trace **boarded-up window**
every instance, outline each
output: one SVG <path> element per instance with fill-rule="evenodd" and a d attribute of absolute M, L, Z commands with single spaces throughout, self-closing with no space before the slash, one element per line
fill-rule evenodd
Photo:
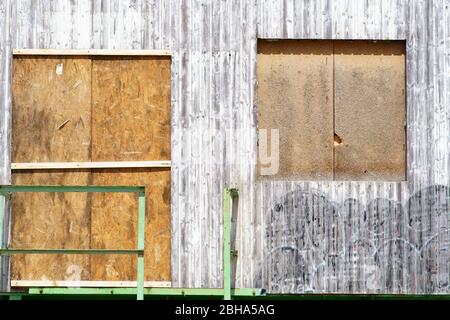
<path fill-rule="evenodd" d="M 13 102 L 12 161 L 20 163 L 29 162 L 66 162 L 170 160 L 170 57 L 16 56 L 13 61 Z M 136 194 L 76 193 L 16 193 L 12 199 L 12 248 L 28 248 L 133 249 L 137 247 L 137 198 Z M 147 206 L 146 211 L 145 280 L 170 280 L 170 169 L 151 168 L 115 169 L 22 170 L 13 172 L 13 183 L 17 185 L 142 185 L 146 187 Z M 12 280 L 136 280 L 136 256 L 28 255 L 12 257 Z"/>
<path fill-rule="evenodd" d="M 356 41 L 294 40 L 270 41 L 260 40 L 258 44 L 257 69 L 258 90 L 257 95 L 257 111 L 259 129 L 279 129 L 279 169 L 275 175 L 262 175 L 260 170 L 263 165 L 258 163 L 259 178 L 264 179 L 362 180 L 405 180 L 405 43 L 401 41 Z"/>

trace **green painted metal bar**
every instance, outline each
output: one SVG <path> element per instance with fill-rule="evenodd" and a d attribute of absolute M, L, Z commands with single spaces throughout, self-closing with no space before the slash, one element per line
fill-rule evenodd
<path fill-rule="evenodd" d="M 138 255 L 137 266 L 137 300 L 144 300 L 144 270 L 145 272 L 144 263 L 144 255 L 143 250 L 144 252 L 145 236 L 145 192 L 140 192 L 138 196 L 138 250 L 142 250 L 142 253 Z"/>
<path fill-rule="evenodd" d="M 32 295 L 137 295 L 137 288 L 29 288 L 28 293 Z M 144 288 L 144 295 L 153 296 L 200 296 L 223 297 L 223 289 L 219 288 L 215 289 L 203 288 Z M 246 288 L 240 288 L 238 289 L 231 289 L 231 295 L 237 297 L 255 297 L 264 295 L 264 290 L 260 289 Z"/>
<path fill-rule="evenodd" d="M 138 254 L 137 271 L 137 285 L 135 294 L 139 300 L 143 300 L 144 296 L 144 256 L 145 234 L 145 187 L 139 186 L 42 186 L 0 185 L 0 255 L 27 254 Z M 111 249 L 29 249 L 7 248 L 3 243 L 3 201 L 5 196 L 15 192 L 125 192 L 138 193 L 138 249 L 121 249 L 117 250 Z"/>
<path fill-rule="evenodd" d="M 223 237 L 224 241 L 223 248 L 223 263 L 224 261 L 223 270 L 223 280 L 224 300 L 231 300 L 231 286 L 232 282 L 231 277 L 231 237 L 232 215 L 232 209 L 233 199 L 237 194 L 237 189 L 225 189 L 224 198 L 224 213 L 223 217 L 224 231 Z"/>
<path fill-rule="evenodd" d="M 9 248 L 4 249 L 0 249 L 0 255 L 28 254 L 124 254 L 128 255 L 135 254 L 143 254 L 143 249 L 121 249 L 117 250 L 111 249 L 27 249 Z"/>
<path fill-rule="evenodd" d="M 134 193 L 143 192 L 145 189 L 145 187 L 139 186 L 36 186 L 14 185 L 0 185 L 0 193 L 19 192 L 115 192 Z"/>
<path fill-rule="evenodd" d="M 3 249 L 6 245 L 3 241 L 3 228 L 4 210 L 4 206 L 5 196 L 2 194 L 0 194 L 0 249 Z M 1 256 L 1 252 L 0 254 Z"/>
<path fill-rule="evenodd" d="M 307 301 L 320 300 L 385 300 L 450 300 L 450 295 L 446 294 L 436 294 L 424 295 L 420 294 L 416 295 L 412 294 L 302 294 L 265 294 L 264 289 L 243 288 L 230 290 L 233 298 L 238 298 L 262 300 L 303 300 Z M 30 288 L 27 293 L 18 293 L 14 292 L 8 293 L 0 293 L 0 296 L 16 296 L 31 297 L 44 296 L 57 298 L 67 296 L 83 296 L 88 295 L 106 297 L 117 295 L 126 296 L 136 295 L 136 288 Z M 162 297 L 216 297 L 218 298 L 223 296 L 223 289 L 190 288 L 145 288 L 143 293 L 147 296 Z"/>
<path fill-rule="evenodd" d="M 4 201 L 6 200 L 4 195 L 0 193 L 0 250 L 1 250 L 6 247 L 6 243 L 4 243 L 3 234 L 4 222 L 3 224 L 4 214 Z M 0 251 L 0 292 L 4 290 L 8 290 L 8 277 L 6 273 L 2 272 L 2 267 L 4 264 L 4 259 Z"/>

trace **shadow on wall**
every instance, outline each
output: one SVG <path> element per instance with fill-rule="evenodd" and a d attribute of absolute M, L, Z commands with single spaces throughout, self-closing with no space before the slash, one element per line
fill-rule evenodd
<path fill-rule="evenodd" d="M 450 293 L 449 279 L 450 261 L 450 191 L 448 187 L 440 185 L 433 185 L 416 192 L 404 204 L 384 198 L 375 198 L 365 206 L 352 197 L 338 203 L 331 201 L 325 194 L 312 190 L 298 190 L 286 194 L 268 210 L 266 218 L 266 232 L 265 255 L 262 267 L 254 283 L 272 293 Z"/>

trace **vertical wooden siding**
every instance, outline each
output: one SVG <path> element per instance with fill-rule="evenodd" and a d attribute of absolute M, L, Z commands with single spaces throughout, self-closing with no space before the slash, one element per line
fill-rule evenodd
<path fill-rule="evenodd" d="M 251 102 L 253 86 L 252 63 L 255 49 L 256 27 L 254 1 L 128 0 L 108 0 L 49 1 L 21 0 L 12 2 L 7 6 L 18 15 L 13 24 L 17 31 L 13 41 L 13 48 L 169 49 L 173 51 L 172 64 L 172 202 L 172 212 L 177 212 L 172 221 L 172 277 L 174 286 L 193 287 L 220 287 L 222 280 L 222 194 L 224 186 L 235 185 L 242 190 L 242 210 L 254 213 L 253 187 L 254 163 L 247 163 L 253 157 L 256 138 Z M 245 225 L 252 218 L 246 215 Z M 2 35 L 1 48 L 6 44 Z M 10 148 L 4 143 L 5 151 Z M 8 133 L 8 125 L 3 129 Z M 5 64 L 9 57 L 2 60 Z M 4 104 L 2 108 L 11 108 Z"/>
<path fill-rule="evenodd" d="M 258 37 L 286 39 L 346 39 L 407 40 L 407 182 L 396 183 L 360 182 L 266 182 L 258 184 L 257 203 L 261 204 L 259 214 L 265 225 L 264 250 L 265 256 L 261 263 L 261 285 L 273 292 L 358 292 L 381 293 L 449 293 L 450 246 L 449 185 L 450 180 L 449 153 L 450 120 L 448 62 L 450 50 L 448 30 L 449 1 L 407 1 L 403 0 L 341 1 L 322 0 L 318 1 L 263 1 L 258 6 Z"/>
<path fill-rule="evenodd" d="M 10 150 L 11 144 L 11 111 L 12 97 L 11 93 L 12 83 L 11 73 L 12 63 L 11 55 L 12 45 L 12 39 L 14 32 L 12 25 L 14 11 L 9 0 L 2 0 L 0 3 L 0 184 L 11 184 L 11 178 L 10 168 L 11 158 L 11 154 Z M 0 289 L 6 290 L 10 287 L 7 280 L 9 277 L 9 257 L 0 257 Z M 0 215 L 3 215 L 3 240 L 6 242 L 8 238 L 10 217 L 9 216 L 9 202 L 3 199 L 5 207 L 4 212 L 0 212 Z"/>
<path fill-rule="evenodd" d="M 172 279 L 175 287 L 220 287 L 222 278 L 222 190 L 229 185 L 240 188 L 240 200 L 236 220 L 236 245 L 239 252 L 236 269 L 236 286 L 264 286 L 274 292 L 302 292 L 306 290 L 325 292 L 449 292 L 448 282 L 449 256 L 448 212 L 450 103 L 450 12 L 448 0 L 334 0 L 253 0 L 249 1 L 227 0 L 216 1 L 198 0 L 85 0 L 71 1 L 1 0 L 0 5 L 0 27 L 12 20 L 14 33 L 4 32 L 9 28 L 0 28 L 0 59 L 1 89 L 1 147 L 2 181 L 9 182 L 10 60 L 10 37 L 14 48 L 173 49 L 172 73 Z M 331 183 L 273 182 L 256 183 L 255 174 L 257 126 L 254 115 L 256 37 L 268 38 L 329 39 L 407 39 L 408 181 L 404 183 L 336 182 Z M 388 232 L 392 238 L 411 240 L 416 255 L 405 254 L 408 243 L 381 252 L 383 246 L 356 246 L 350 259 L 347 239 L 369 234 L 381 244 L 379 226 L 384 215 L 392 218 Z M 330 252 L 330 259 L 320 260 L 318 255 L 288 255 L 285 250 L 277 261 L 271 253 L 286 238 L 302 252 L 312 252 L 312 241 L 327 241 L 318 251 Z M 324 234 L 300 218 L 311 214 L 328 217 Z M 360 229 L 351 228 L 347 222 L 364 223 L 364 213 L 374 218 Z M 414 214 L 413 224 L 400 224 L 407 216 Z M 385 269 L 387 259 L 394 259 L 393 269 Z M 281 236 L 277 229 L 292 233 L 292 238 Z M 309 262 L 291 264 L 292 257 Z M 299 285 L 289 286 L 293 279 L 301 278 Z M 346 237 L 332 238 L 337 230 Z M 313 236 L 301 239 L 301 233 Z M 3 19 L 15 14 L 17 19 Z M 417 248 L 432 248 L 426 252 Z"/>

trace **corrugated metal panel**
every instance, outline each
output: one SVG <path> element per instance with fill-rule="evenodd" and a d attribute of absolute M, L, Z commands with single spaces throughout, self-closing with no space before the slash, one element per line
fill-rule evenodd
<path fill-rule="evenodd" d="M 449 292 L 449 271 L 448 191 L 450 167 L 449 153 L 450 113 L 450 17 L 449 0 L 399 0 L 253 0 L 249 1 L 229 0 L 214 1 L 202 0 L 51 0 L 0 0 L 0 17 L 6 17 L 7 7 L 15 15 L 12 38 L 15 48 L 173 49 L 172 71 L 172 273 L 174 286 L 188 287 L 221 287 L 222 279 L 222 193 L 226 185 L 240 188 L 239 209 L 235 218 L 235 240 L 239 255 L 236 267 L 236 286 L 266 286 L 273 292 L 302 292 L 309 289 L 318 292 Z M 257 128 L 254 103 L 256 44 L 256 36 L 264 38 L 331 39 L 407 39 L 408 183 L 342 182 L 256 182 L 255 175 Z M 2 115 L 0 160 L 3 178 L 9 178 L 9 139 L 7 135 L 10 119 L 9 88 L 10 58 L 6 28 L 0 28 L 0 59 L 2 82 L 0 109 Z M 0 19 L 0 27 L 6 24 L 7 19 Z"/>

